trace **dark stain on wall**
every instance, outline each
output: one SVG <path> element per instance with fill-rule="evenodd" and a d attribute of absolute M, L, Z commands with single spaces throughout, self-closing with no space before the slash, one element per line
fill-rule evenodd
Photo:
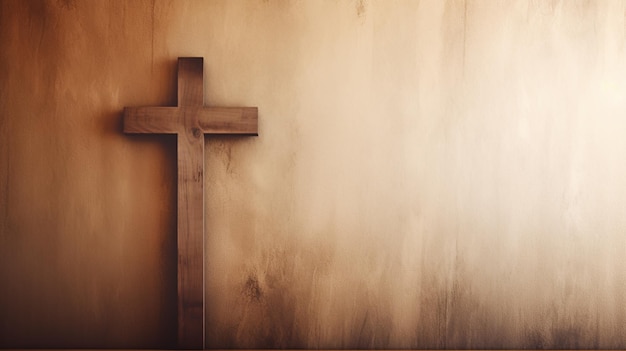
<path fill-rule="evenodd" d="M 248 298 L 250 302 L 260 302 L 262 296 L 262 292 L 257 279 L 253 274 L 247 278 L 242 292 L 244 296 Z"/>
<path fill-rule="evenodd" d="M 357 0 L 355 7 L 357 16 L 360 18 L 366 15 L 367 6 L 364 0 Z"/>

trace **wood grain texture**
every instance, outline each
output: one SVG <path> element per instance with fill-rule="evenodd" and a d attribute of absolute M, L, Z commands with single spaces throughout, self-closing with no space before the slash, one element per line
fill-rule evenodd
<path fill-rule="evenodd" d="M 178 59 L 178 106 L 203 106 L 204 102 L 203 95 L 203 58 L 199 57 L 182 57 Z"/>
<path fill-rule="evenodd" d="M 227 134 L 258 135 L 257 107 L 251 107 L 199 107 L 187 106 L 183 107 L 128 107 L 124 109 L 124 132 L 139 134 L 143 133 L 176 134 L 184 130 L 179 120 L 180 116 L 188 116 L 192 119 L 188 122 L 199 129 L 205 134 Z"/>
<path fill-rule="evenodd" d="M 195 349 L 204 347 L 204 212 L 203 180 L 204 164 L 204 144 L 202 134 L 194 133 L 191 129 L 187 129 L 178 135 L 178 243 L 178 327 L 179 347 Z"/>
<path fill-rule="evenodd" d="M 177 119 L 180 109 L 176 107 L 125 107 L 124 112 L 123 129 L 124 133 L 133 133 L 138 134 L 143 133 L 154 134 L 152 133 L 165 134 L 176 134 L 181 130 L 181 126 Z"/>
<path fill-rule="evenodd" d="M 204 134 L 232 134 L 257 135 L 257 107 L 203 107 L 203 58 L 178 58 L 178 107 L 125 107 L 124 112 L 124 133 L 144 133 L 177 134 L 178 180 L 177 224 L 178 262 L 178 347 L 188 349 L 205 348 L 205 333 L 204 268 L 205 264 L 204 245 Z"/>
<path fill-rule="evenodd" d="M 194 110 L 184 111 L 177 116 L 182 125 L 182 131 L 178 135 L 178 268 L 178 339 L 179 347 L 193 349 L 204 348 L 205 343 L 204 336 L 204 209 L 203 183 L 204 161 L 204 142 L 203 135 L 197 127 L 197 118 Z M 202 58 L 178 58 L 178 103 L 182 106 L 196 106 L 201 107 L 203 103 L 202 92 L 203 62 Z"/>

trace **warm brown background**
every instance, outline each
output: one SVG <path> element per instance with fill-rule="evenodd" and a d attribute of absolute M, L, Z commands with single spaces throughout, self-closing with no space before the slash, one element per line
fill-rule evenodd
<path fill-rule="evenodd" d="M 259 106 L 260 138 L 215 138 L 207 141 L 207 330 L 210 347 L 415 348 L 626 347 L 626 1 L 0 1 L 0 347 L 167 347 L 175 345 L 175 143 L 173 137 L 124 136 L 120 130 L 123 106 L 174 104 L 177 56 L 205 56 L 206 101 L 211 104 Z"/>

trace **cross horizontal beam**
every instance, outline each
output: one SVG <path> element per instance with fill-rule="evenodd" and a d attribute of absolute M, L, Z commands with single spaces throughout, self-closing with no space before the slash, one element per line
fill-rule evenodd
<path fill-rule="evenodd" d="M 188 116 L 193 118 L 192 124 L 205 134 L 233 134 L 258 136 L 258 107 L 213 107 L 191 106 L 180 106 L 178 107 L 125 107 L 124 112 L 124 124 L 123 129 L 124 133 L 139 134 L 145 133 L 154 134 L 178 134 L 184 131 L 185 127 L 190 127 L 180 122 Z"/>

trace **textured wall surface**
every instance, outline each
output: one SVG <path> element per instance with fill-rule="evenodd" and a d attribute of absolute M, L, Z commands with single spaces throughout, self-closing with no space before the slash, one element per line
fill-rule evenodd
<path fill-rule="evenodd" d="M 401 348 L 626 348 L 626 303 L 626 1 L 0 1 L 0 347 L 171 347 L 176 334 L 176 140 L 166 136 L 127 136 L 120 133 L 123 106 L 174 105 L 177 56 L 205 56 L 205 99 L 209 105 L 259 106 L 260 134 L 259 138 L 206 138 L 207 333 L 210 347 Z"/>

